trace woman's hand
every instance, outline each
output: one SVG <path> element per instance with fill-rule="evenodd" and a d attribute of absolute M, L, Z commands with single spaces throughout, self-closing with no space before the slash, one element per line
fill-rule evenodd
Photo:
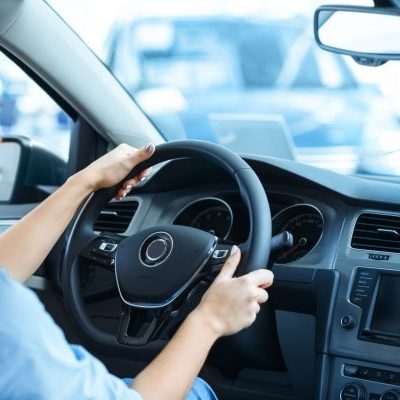
<path fill-rule="evenodd" d="M 154 152 L 154 145 L 149 144 L 140 149 L 137 149 L 126 144 L 121 144 L 117 147 L 92 163 L 82 171 L 78 173 L 81 177 L 85 177 L 87 183 L 88 183 L 92 192 L 103 188 L 111 187 L 119 182 L 138 164 L 152 156 Z M 135 177 L 124 182 L 122 186 L 116 194 L 116 198 L 120 199 L 124 197 L 148 174 L 150 170 L 145 170 Z"/>
<path fill-rule="evenodd" d="M 95 161 L 87 167 L 69 178 L 67 182 L 15 225 L 0 236 L 0 264 L 6 267 L 10 275 L 23 282 L 40 266 L 60 236 L 65 230 L 83 200 L 92 192 L 102 188 L 111 187 L 120 182 L 136 165 L 150 157 L 154 152 L 154 146 L 150 144 L 138 150 L 126 144 L 122 144 L 112 151 Z M 137 176 L 123 183 L 122 187 L 117 191 L 116 196 L 120 198 L 124 197 L 149 171 L 144 171 Z"/>
<path fill-rule="evenodd" d="M 269 287 L 273 280 L 273 274 L 267 270 L 258 270 L 237 278 L 233 276 L 240 260 L 240 251 L 235 245 L 233 251 L 218 276 L 203 297 L 200 303 L 192 313 L 186 319 L 166 346 L 152 362 L 137 376 L 132 385 L 145 399 L 181 399 L 185 398 L 196 376 L 202 367 L 211 348 L 219 337 L 233 334 L 249 326 L 253 323 L 260 308 L 260 304 L 266 302 L 268 298 L 265 288 Z"/>
<path fill-rule="evenodd" d="M 230 256 L 225 263 L 218 276 L 203 297 L 200 303 L 193 313 L 201 316 L 208 324 L 218 337 L 223 336 L 231 335 L 251 325 L 255 321 L 257 314 L 260 310 L 260 304 L 265 303 L 268 299 L 268 294 L 265 289 L 271 286 L 273 281 L 273 275 L 271 271 L 263 269 L 257 270 L 239 277 L 233 277 L 240 260 L 240 251 L 238 247 L 234 246 Z"/>

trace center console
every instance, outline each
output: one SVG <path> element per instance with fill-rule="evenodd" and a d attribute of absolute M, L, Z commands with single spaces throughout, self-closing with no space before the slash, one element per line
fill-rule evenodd
<path fill-rule="evenodd" d="M 297 400 L 400 400 L 400 253 L 387 252 L 371 249 L 352 248 L 351 242 L 354 226 L 361 211 L 349 208 L 348 217 L 345 221 L 338 245 L 336 257 L 329 266 L 316 264 L 289 266 L 274 265 L 273 270 L 275 277 L 273 286 L 270 290 L 270 303 L 275 310 L 279 340 L 290 380 Z M 396 234 L 396 245 L 400 249 L 400 227 L 397 239 Z M 400 226 L 400 214 L 397 221 Z"/>
<path fill-rule="evenodd" d="M 350 245 L 350 238 L 347 234 L 341 240 L 335 268 L 340 274 L 340 279 L 331 331 L 330 354 L 329 400 L 400 400 L 400 254 L 386 253 L 381 251 L 353 249 Z M 343 232 L 353 232 L 354 222 L 354 214 Z"/>
<path fill-rule="evenodd" d="M 399 353 L 400 341 L 400 271 L 368 267 L 355 267 L 353 271 L 348 300 L 349 304 L 358 308 L 356 312 L 343 313 L 340 319 L 340 328 L 337 326 L 333 329 L 341 329 L 341 337 L 348 336 L 347 341 L 353 340 L 354 349 L 364 349 L 358 355 L 354 353 L 354 358 L 333 357 L 331 382 L 336 383 L 331 386 L 331 399 L 350 400 L 400 400 L 400 368 L 396 368 L 395 364 L 400 365 L 400 358 L 395 355 Z M 374 359 L 384 361 L 386 363 L 375 363 L 362 360 L 369 357 L 370 361 Z M 381 346 L 381 358 L 377 352 L 377 346 Z M 341 354 L 346 346 L 344 342 L 341 347 Z"/>

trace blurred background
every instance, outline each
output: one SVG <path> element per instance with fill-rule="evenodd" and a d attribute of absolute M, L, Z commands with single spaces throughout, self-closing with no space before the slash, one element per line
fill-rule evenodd
<path fill-rule="evenodd" d="M 190 138 L 207 140 L 223 144 L 235 151 L 293 159 L 342 173 L 400 176 L 400 96 L 399 63 L 391 62 L 377 68 L 359 66 L 349 57 L 323 52 L 314 43 L 312 19 L 315 8 L 326 2 L 309 0 L 286 1 L 256 0 L 119 0 L 109 1 L 87 0 L 48 0 L 49 4 L 59 13 L 105 64 L 154 123 L 167 140 Z M 2 135 L 15 134 L 29 136 L 67 158 L 68 153 L 71 121 L 50 98 L 6 57 L 0 56 L 0 125 Z M 371 1 L 352 0 L 351 4 L 372 5 Z"/>

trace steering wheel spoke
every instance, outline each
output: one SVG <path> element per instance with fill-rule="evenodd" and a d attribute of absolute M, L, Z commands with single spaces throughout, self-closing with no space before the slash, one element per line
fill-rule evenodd
<path fill-rule="evenodd" d="M 144 309 L 133 309 L 129 306 L 125 306 L 121 315 L 117 339 L 119 343 L 127 345 L 138 346 L 143 346 L 153 339 L 154 334 L 160 324 L 160 318 L 158 310 Z"/>
<path fill-rule="evenodd" d="M 220 238 L 207 262 L 206 268 L 204 268 L 201 278 L 211 281 L 214 280 L 216 276 L 217 276 L 226 260 L 229 256 L 233 245 L 232 243 L 221 239 Z"/>
<path fill-rule="evenodd" d="M 103 232 L 94 236 L 87 246 L 81 252 L 80 256 L 87 261 L 92 265 L 101 267 L 113 271 L 115 267 L 115 256 L 119 243 L 123 240 L 122 236 L 112 233 L 107 232 Z"/>

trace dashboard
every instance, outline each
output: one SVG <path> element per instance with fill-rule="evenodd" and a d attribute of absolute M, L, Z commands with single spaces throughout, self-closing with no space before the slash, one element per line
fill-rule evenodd
<path fill-rule="evenodd" d="M 293 235 L 293 246 L 275 255 L 274 271 L 278 287 L 283 272 L 287 275 L 290 288 L 285 301 L 292 302 L 285 310 L 275 309 L 275 315 L 280 344 L 290 371 L 300 379 L 292 379 L 300 398 L 312 399 L 317 389 L 319 399 L 397 399 L 400 394 L 400 376 L 400 324 L 393 324 L 398 328 L 399 342 L 388 344 L 388 340 L 361 338 L 367 306 L 363 307 L 351 300 L 352 290 L 365 290 L 354 286 L 358 270 L 362 268 L 400 273 L 400 254 L 380 251 L 376 246 L 382 240 L 396 240 L 397 227 L 382 225 L 383 237 L 368 239 L 360 249 L 353 240 L 363 240 L 363 228 L 357 237 L 355 231 L 359 217 L 367 213 L 399 216 L 398 231 L 400 237 L 400 198 L 397 183 L 377 181 L 340 176 L 330 172 L 282 160 L 249 157 L 247 160 L 259 177 L 265 189 L 271 209 L 273 235 L 286 231 Z M 141 204 L 129 228 L 137 226 L 141 229 L 148 224 L 183 224 L 210 232 L 233 243 L 240 243 L 246 240 L 249 230 L 247 211 L 230 177 L 213 166 L 186 160 L 179 160 L 166 164 L 137 194 L 137 199 Z M 329 290 L 322 289 L 309 297 L 305 284 L 310 284 L 320 276 L 322 284 L 326 283 L 329 272 L 335 279 Z M 398 377 L 398 382 L 372 377 L 373 373 Z M 313 304 L 310 309 L 302 310 L 302 303 Z M 298 298 L 292 283 L 301 292 Z M 302 346 L 298 346 L 299 334 L 303 339 Z M 301 283 L 295 282 L 301 274 Z M 369 220 L 361 228 L 368 227 Z M 306 376 L 312 376 L 311 382 Z"/>

